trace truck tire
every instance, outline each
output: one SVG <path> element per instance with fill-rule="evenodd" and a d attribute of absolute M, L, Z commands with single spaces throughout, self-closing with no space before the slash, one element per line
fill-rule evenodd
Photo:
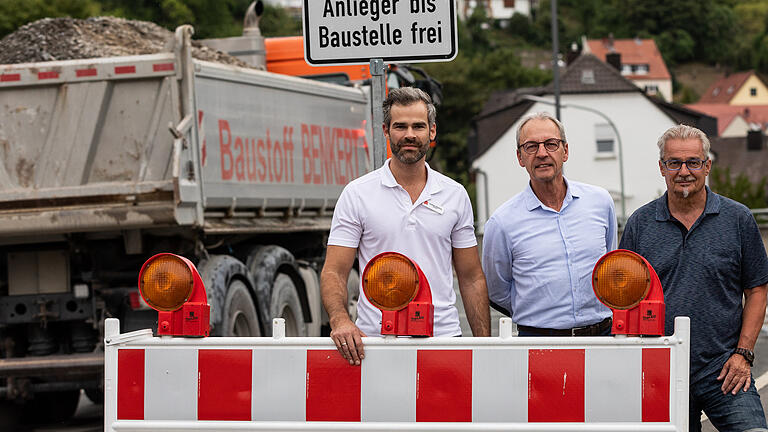
<path fill-rule="evenodd" d="M 261 336 L 258 315 L 253 300 L 246 284 L 239 279 L 235 279 L 230 282 L 224 307 L 224 318 L 222 335 L 227 336 L 250 337 L 257 337 Z"/>
<path fill-rule="evenodd" d="M 200 262 L 197 266 L 206 289 L 208 302 L 211 306 L 211 336 L 225 336 L 227 318 L 237 318 L 238 311 L 243 312 L 243 319 L 254 318 L 258 327 L 258 314 L 249 314 L 242 294 L 229 293 L 233 287 L 238 292 L 242 287 L 250 297 L 248 282 L 251 280 L 248 270 L 242 262 L 230 255 L 212 255 Z M 234 309 L 228 308 L 228 304 L 236 305 Z M 255 308 L 251 299 L 251 309 L 255 310 Z"/>
<path fill-rule="evenodd" d="M 357 318 L 357 305 L 360 294 L 360 277 L 358 272 L 354 267 L 349 274 L 347 284 L 347 310 L 352 321 L 355 322 Z"/>
<path fill-rule="evenodd" d="M 306 326 L 303 317 L 303 312 L 300 300 L 293 281 L 287 274 L 279 273 L 275 279 L 272 287 L 271 304 L 270 310 L 271 316 L 275 318 L 280 317 L 285 319 L 286 331 L 286 336 L 307 336 Z"/>

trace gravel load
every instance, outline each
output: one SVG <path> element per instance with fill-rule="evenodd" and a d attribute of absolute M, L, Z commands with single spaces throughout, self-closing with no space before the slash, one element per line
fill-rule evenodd
<path fill-rule="evenodd" d="M 172 32 L 154 23 L 113 17 L 93 17 L 86 19 L 58 18 L 46 18 L 27 24 L 0 40 L 0 64 L 7 64 L 120 56 L 151 54 L 171 51 L 174 36 Z M 193 41 L 193 57 L 197 59 L 246 67 L 250 67 L 237 58 Z"/>

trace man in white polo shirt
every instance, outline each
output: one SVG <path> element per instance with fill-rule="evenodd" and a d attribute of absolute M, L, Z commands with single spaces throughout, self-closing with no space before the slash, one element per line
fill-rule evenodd
<path fill-rule="evenodd" d="M 324 267 L 321 276 L 321 289 L 323 302 L 330 319 L 331 337 L 344 358 L 357 365 L 365 357 L 361 336 L 381 336 L 381 313 L 363 294 L 359 297 L 357 322 L 353 323 L 346 309 L 348 276 L 357 254 L 361 274 L 369 260 L 380 253 L 392 251 L 406 255 L 419 265 L 430 284 L 434 309 L 434 336 L 460 336 L 461 332 L 453 287 L 453 266 L 454 262 L 465 311 L 474 336 L 490 336 L 490 321 L 487 291 L 477 249 L 471 204 L 465 189 L 457 182 L 431 169 L 424 159 L 430 143 L 436 135 L 436 110 L 429 96 L 421 90 L 410 88 L 392 89 L 383 104 L 384 118 L 383 130 L 390 143 L 393 156 L 380 168 L 349 183 L 341 194 L 335 208 Z"/>

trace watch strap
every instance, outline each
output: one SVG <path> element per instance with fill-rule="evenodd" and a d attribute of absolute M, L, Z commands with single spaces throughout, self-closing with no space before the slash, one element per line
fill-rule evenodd
<path fill-rule="evenodd" d="M 734 350 L 734 354 L 738 354 L 744 357 L 750 365 L 751 366 L 753 366 L 754 358 L 754 352 L 748 349 L 739 347 Z"/>

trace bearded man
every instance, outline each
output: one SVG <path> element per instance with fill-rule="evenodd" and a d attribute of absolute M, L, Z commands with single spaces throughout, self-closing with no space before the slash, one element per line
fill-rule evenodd
<path fill-rule="evenodd" d="M 415 261 L 421 268 L 430 284 L 434 309 L 434 336 L 462 336 L 452 279 L 454 265 L 467 318 L 474 336 L 490 336 L 490 318 L 486 285 L 480 263 L 473 223 L 473 212 L 467 192 L 460 184 L 430 168 L 424 159 L 428 148 L 436 133 L 436 110 L 429 96 L 421 90 L 409 87 L 391 90 L 383 105 L 384 120 L 383 131 L 389 141 L 393 157 L 387 160 L 382 167 L 349 183 L 341 194 L 335 208 L 321 280 L 322 300 L 330 320 L 331 336 L 339 351 L 351 364 L 359 365 L 365 354 L 361 336 L 381 336 L 381 312 L 361 294 L 357 307 L 358 317 L 354 324 L 347 311 L 347 279 L 357 254 L 360 275 L 370 259 L 383 252 L 399 252 Z"/>
<path fill-rule="evenodd" d="M 690 316 L 691 326 L 689 410 L 689 431 L 701 431 L 701 411 L 705 412 L 715 427 L 721 431 L 766 431 L 766 420 L 751 372 L 754 356 L 753 350 L 764 320 L 768 285 L 768 259 L 755 219 L 744 205 L 714 193 L 704 184 L 713 163 L 709 157 L 710 141 L 701 130 L 685 125 L 677 125 L 665 131 L 657 142 L 660 154 L 659 168 L 668 188 L 664 195 L 640 208 L 628 220 L 619 247 L 634 251 L 644 256 L 654 268 L 661 280 L 666 306 L 666 334 L 673 333 L 674 317 Z"/>

